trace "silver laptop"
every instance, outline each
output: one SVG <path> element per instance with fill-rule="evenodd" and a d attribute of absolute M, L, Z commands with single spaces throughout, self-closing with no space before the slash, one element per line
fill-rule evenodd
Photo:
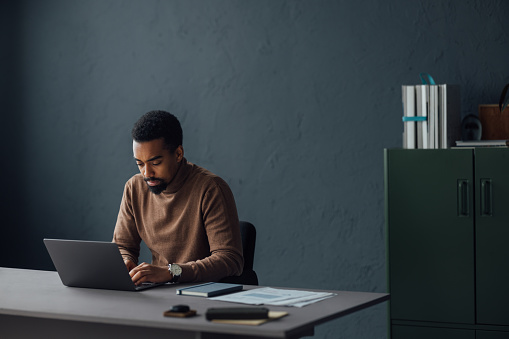
<path fill-rule="evenodd" d="M 111 242 L 88 241 L 53 239 L 45 239 L 43 240 L 63 284 L 70 287 L 78 287 L 104 289 L 132 291 L 137 291 L 161 285 L 164 283 L 145 283 L 139 286 L 134 284 L 125 265 L 117 245 Z"/>

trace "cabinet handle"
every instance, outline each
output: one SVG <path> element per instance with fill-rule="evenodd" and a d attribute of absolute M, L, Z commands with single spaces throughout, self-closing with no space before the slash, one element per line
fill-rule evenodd
<path fill-rule="evenodd" d="M 492 216 L 492 180 L 490 179 L 481 179 L 481 211 L 481 216 Z"/>
<path fill-rule="evenodd" d="M 459 179 L 458 182 L 457 198 L 458 208 L 458 216 L 463 217 L 468 217 L 469 215 L 469 203 L 468 184 L 468 180 L 466 179 Z"/>

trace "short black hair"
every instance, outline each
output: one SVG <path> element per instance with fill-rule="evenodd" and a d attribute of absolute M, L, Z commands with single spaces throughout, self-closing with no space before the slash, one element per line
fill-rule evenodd
<path fill-rule="evenodd" d="M 182 145 L 183 135 L 181 126 L 179 120 L 172 114 L 168 112 L 160 110 L 155 110 L 144 114 L 135 124 L 132 130 L 132 137 L 135 142 L 146 142 L 161 138 L 164 138 L 165 146 L 173 153 L 178 147 Z"/>

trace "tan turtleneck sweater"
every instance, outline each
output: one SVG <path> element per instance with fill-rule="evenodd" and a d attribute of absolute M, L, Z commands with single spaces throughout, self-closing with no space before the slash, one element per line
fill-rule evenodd
<path fill-rule="evenodd" d="M 184 158 L 173 180 L 161 194 L 157 195 L 150 192 L 141 174 L 135 175 L 126 183 L 114 233 L 113 240 L 119 247 L 122 256 L 137 263 L 140 249 L 140 240 L 144 241 L 152 253 L 152 264 L 160 266 L 176 263 L 182 267 L 182 274 L 178 282 L 216 281 L 224 277 L 242 274 L 243 260 L 238 216 L 233 195 L 226 182 L 209 171 L 190 163 Z"/>

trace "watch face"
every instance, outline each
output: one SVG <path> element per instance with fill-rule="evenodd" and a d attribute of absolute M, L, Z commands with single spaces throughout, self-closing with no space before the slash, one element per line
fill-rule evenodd
<path fill-rule="evenodd" d="M 171 267 L 171 272 L 173 276 L 180 276 L 182 272 L 182 271 L 181 267 L 175 264 L 172 264 Z"/>

